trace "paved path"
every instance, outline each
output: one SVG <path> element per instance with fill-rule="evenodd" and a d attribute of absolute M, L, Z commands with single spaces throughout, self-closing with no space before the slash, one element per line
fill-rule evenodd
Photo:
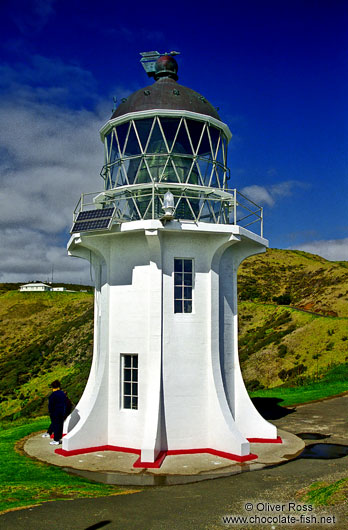
<path fill-rule="evenodd" d="M 295 494 L 302 488 L 318 480 L 335 480 L 347 476 L 348 457 L 331 460 L 296 460 L 280 466 L 242 474 L 231 477 L 178 486 L 148 488 L 136 494 L 94 499 L 79 499 L 72 501 L 49 502 L 35 508 L 11 512 L 0 516 L 0 530 L 95 530 L 104 528 L 108 530 L 216 530 L 223 528 L 271 529 L 272 525 L 223 525 L 221 517 L 227 514 L 244 516 L 248 514 L 244 508 L 245 502 L 269 504 L 292 502 L 299 505 L 299 498 Z M 348 412 L 348 395 L 323 402 L 300 406 L 281 418 L 282 409 L 275 407 L 273 411 L 273 423 L 294 433 L 307 432 L 323 434 L 329 437 L 318 442 L 348 444 L 347 416 Z M 348 529 L 348 503 L 339 506 L 327 507 L 324 511 L 316 508 L 310 514 L 318 518 L 324 515 L 336 517 L 336 524 L 318 525 L 313 523 L 301 525 L 273 525 L 277 529 L 301 528 L 322 530 L 328 528 L 339 530 Z M 257 511 L 258 516 L 274 516 L 275 512 Z M 299 517 L 298 513 L 292 511 L 292 515 Z"/>

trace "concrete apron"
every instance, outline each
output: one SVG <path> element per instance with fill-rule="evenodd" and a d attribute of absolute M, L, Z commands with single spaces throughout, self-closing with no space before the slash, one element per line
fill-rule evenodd
<path fill-rule="evenodd" d="M 242 463 L 206 453 L 167 456 L 163 462 L 160 468 L 133 468 L 134 462 L 138 459 L 138 455 L 123 452 L 101 451 L 65 457 L 54 452 L 57 446 L 51 446 L 48 438 L 42 438 L 41 433 L 35 433 L 24 443 L 24 452 L 31 457 L 49 464 L 61 467 L 66 471 L 97 482 L 121 485 L 148 486 L 181 484 L 201 481 L 214 478 L 225 477 L 244 472 L 258 470 L 268 466 L 284 463 L 296 457 L 305 448 L 305 442 L 291 433 L 278 429 L 278 435 L 282 438 L 282 443 L 250 443 L 251 453 L 258 455 L 257 459 Z"/>

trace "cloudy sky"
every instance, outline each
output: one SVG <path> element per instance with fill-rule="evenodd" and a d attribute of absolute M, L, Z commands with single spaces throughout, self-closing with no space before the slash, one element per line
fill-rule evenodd
<path fill-rule="evenodd" d="M 99 173 L 103 163 L 103 148 L 98 131 L 111 115 L 114 96 L 120 99 L 149 83 L 139 61 L 139 52 L 179 50 L 179 82 L 204 94 L 212 104 L 219 107 L 220 116 L 229 126 L 233 134 L 229 149 L 230 183 L 265 208 L 265 234 L 272 247 L 304 249 L 332 260 L 348 260 L 347 94 L 348 26 L 348 2 L 339 0 L 236 0 L 211 2 L 209 9 L 200 2 L 149 3 L 134 1 L 130 4 L 106 0 L 91 2 L 79 0 L 2 0 L 0 4 L 1 35 L 0 94 L 0 282 L 13 281 L 47 280 L 54 268 L 54 281 L 89 282 L 89 266 L 82 260 L 67 257 L 66 250 L 73 210 L 82 192 L 93 192 L 103 188 Z"/>

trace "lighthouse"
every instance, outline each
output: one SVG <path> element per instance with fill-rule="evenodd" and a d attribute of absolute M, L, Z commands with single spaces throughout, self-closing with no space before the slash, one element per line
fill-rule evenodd
<path fill-rule="evenodd" d="M 94 340 L 93 360 L 87 385 L 78 405 L 66 422 L 61 454 L 67 455 L 105 449 L 132 452 L 138 456 L 134 464 L 138 467 L 159 467 L 166 455 L 210 452 L 236 461 L 246 461 L 256 457 L 250 453 L 250 441 L 277 441 L 277 429 L 261 417 L 250 400 L 243 381 L 238 356 L 237 270 L 241 262 L 249 256 L 265 251 L 268 244 L 262 233 L 262 209 L 232 187 L 227 162 L 227 147 L 232 135 L 228 127 L 204 96 L 178 83 L 178 65 L 173 53 L 162 55 L 155 52 L 142 56 L 153 83 L 123 99 L 99 133 L 105 149 L 105 163 L 101 172 L 105 184 L 100 192 L 83 194 L 76 208 L 68 250 L 68 254 L 89 260 L 95 281 Z"/>

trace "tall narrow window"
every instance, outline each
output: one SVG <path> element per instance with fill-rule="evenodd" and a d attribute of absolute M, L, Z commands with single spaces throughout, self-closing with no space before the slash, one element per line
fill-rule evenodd
<path fill-rule="evenodd" d="M 122 404 L 122 408 L 127 409 L 138 409 L 138 354 L 124 354 L 121 356 L 122 366 L 122 398 L 121 396 Z"/>
<path fill-rule="evenodd" d="M 192 301 L 193 279 L 193 259 L 184 259 L 174 258 L 174 313 L 192 313 Z"/>

